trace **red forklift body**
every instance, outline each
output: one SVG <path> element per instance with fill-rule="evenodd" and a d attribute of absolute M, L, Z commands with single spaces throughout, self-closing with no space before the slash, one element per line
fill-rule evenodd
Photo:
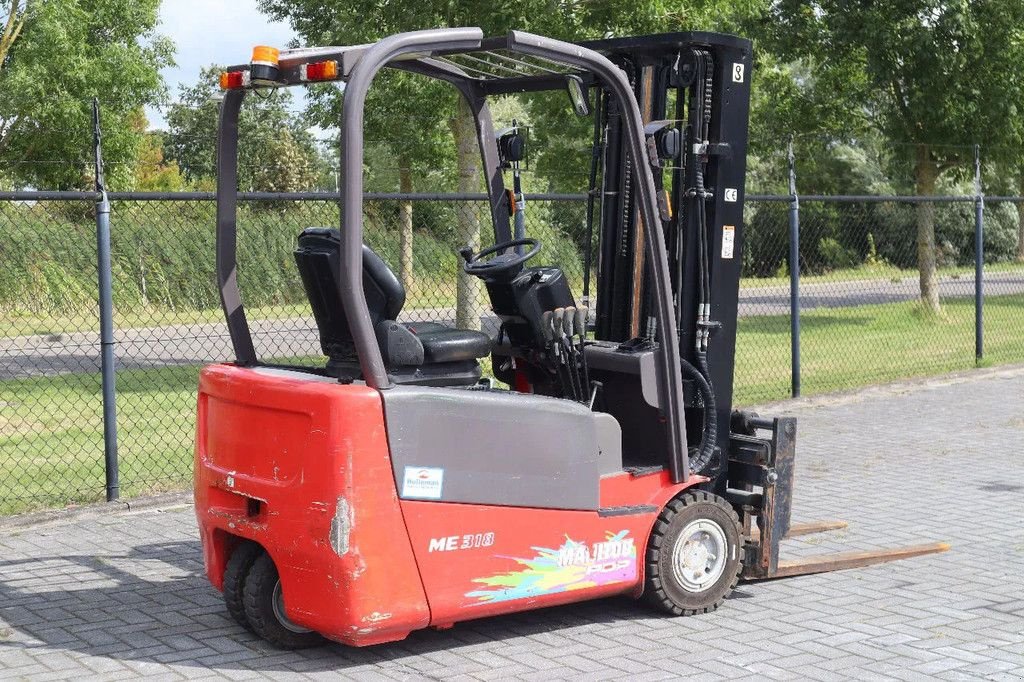
<path fill-rule="evenodd" d="M 220 588 L 227 559 L 237 538 L 251 539 L 268 550 L 278 568 L 289 614 L 293 621 L 353 645 L 397 639 L 429 622 L 429 612 L 398 502 L 390 465 L 379 393 L 363 386 L 295 380 L 226 365 L 205 367 L 200 380 L 195 488 L 208 577 Z"/>
<path fill-rule="evenodd" d="M 342 643 L 359 646 L 401 639 L 413 630 L 531 608 L 618 594 L 640 595 L 643 582 L 643 552 L 653 524 L 663 505 L 682 490 L 707 479 L 697 476 L 683 484 L 671 484 L 665 471 L 637 477 L 624 472 L 600 479 L 600 510 L 580 511 L 400 500 L 389 448 L 380 392 L 357 384 L 344 385 L 285 371 L 213 364 L 201 374 L 196 459 L 196 499 L 208 578 L 220 588 L 227 559 L 239 539 L 252 540 L 265 548 L 277 565 L 289 620 Z"/>

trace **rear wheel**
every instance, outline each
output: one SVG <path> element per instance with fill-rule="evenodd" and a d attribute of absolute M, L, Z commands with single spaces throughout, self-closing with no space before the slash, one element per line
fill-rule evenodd
<path fill-rule="evenodd" d="M 655 524 L 647 547 L 646 564 L 645 598 L 658 609 L 674 615 L 691 615 L 713 611 L 723 602 L 737 584 L 742 567 L 741 552 L 742 532 L 737 514 L 726 500 L 706 492 L 686 493 L 672 500 L 664 509 Z"/>
<path fill-rule="evenodd" d="M 248 629 L 252 629 L 247 618 L 243 602 L 243 593 L 245 580 L 253 564 L 263 551 L 256 543 L 249 541 L 244 541 L 236 546 L 225 568 L 223 579 L 223 594 L 227 611 L 236 622 Z"/>
<path fill-rule="evenodd" d="M 255 561 L 245 581 L 244 592 L 244 607 L 248 622 L 255 633 L 276 647 L 288 649 L 306 648 L 322 644 L 324 640 L 318 633 L 291 622 L 285 614 L 284 597 L 278 572 L 269 554 L 263 552 Z"/>

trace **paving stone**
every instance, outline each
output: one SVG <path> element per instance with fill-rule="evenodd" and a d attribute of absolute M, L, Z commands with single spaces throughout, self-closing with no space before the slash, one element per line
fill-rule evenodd
<path fill-rule="evenodd" d="M 0 534 L 0 679 L 311 680 L 498 680 L 702 679 L 1021 680 L 1024 660 L 1024 494 L 992 491 L 994 484 L 1024 480 L 1024 461 L 1016 446 L 1024 437 L 1024 371 L 872 390 L 858 396 L 787 403 L 758 411 L 764 414 L 792 414 L 800 419 L 793 515 L 795 521 L 844 519 L 850 528 L 784 542 L 789 557 L 943 540 L 953 544 L 949 553 L 864 569 L 742 585 L 718 612 L 695 618 L 664 618 L 626 599 L 612 599 L 460 624 L 451 630 L 414 633 L 406 642 L 361 650 L 332 645 L 300 652 L 280 652 L 265 645 L 225 616 L 221 596 L 206 582 L 192 509 L 86 517 Z"/>

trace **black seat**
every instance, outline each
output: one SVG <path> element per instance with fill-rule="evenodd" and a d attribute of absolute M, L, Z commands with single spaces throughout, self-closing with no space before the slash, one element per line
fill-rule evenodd
<path fill-rule="evenodd" d="M 420 340 L 424 350 L 424 362 L 428 364 L 454 362 L 473 360 L 487 356 L 491 350 L 491 340 L 487 334 L 477 331 L 452 328 L 433 322 L 409 322 L 402 325 Z"/>
<path fill-rule="evenodd" d="M 372 249 L 363 244 L 363 282 L 367 305 L 386 367 L 396 383 L 427 385 L 464 385 L 476 383 L 480 377 L 479 359 L 489 354 L 492 340 L 480 331 L 457 329 L 433 322 L 398 323 L 396 319 L 404 306 L 406 293 L 398 277 Z M 328 372 L 337 376 L 344 374 L 358 379 L 359 365 L 351 333 L 338 290 L 340 232 L 327 228 L 307 228 L 299 235 L 295 258 L 319 331 L 322 350 L 328 358 Z"/>

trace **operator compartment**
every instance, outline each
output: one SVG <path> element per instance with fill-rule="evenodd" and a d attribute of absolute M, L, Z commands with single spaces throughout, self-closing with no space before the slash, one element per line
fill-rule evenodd
<path fill-rule="evenodd" d="M 378 254 L 365 244 L 362 248 L 363 288 L 368 311 L 388 374 L 396 384 L 434 386 L 463 386 L 476 384 L 482 375 L 478 360 L 490 353 L 491 337 L 479 331 L 453 328 L 436 322 L 398 322 L 407 296 L 401 281 Z M 299 235 L 294 257 L 318 327 L 322 351 L 328 358 L 326 373 L 330 376 L 348 381 L 361 379 L 361 370 L 354 340 L 339 292 L 340 254 L 340 232 L 334 229 L 310 227 Z"/>

